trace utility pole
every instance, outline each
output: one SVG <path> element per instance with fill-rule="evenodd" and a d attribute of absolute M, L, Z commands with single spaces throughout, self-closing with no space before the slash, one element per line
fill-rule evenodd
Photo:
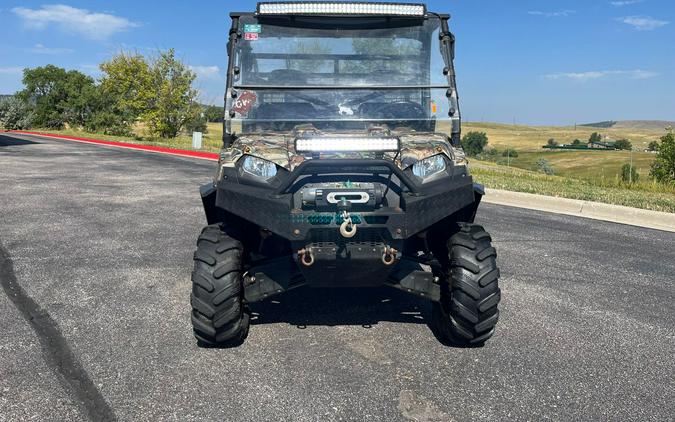
<path fill-rule="evenodd" d="M 633 183 L 632 179 L 633 161 L 633 149 L 631 145 L 630 153 L 630 157 L 629 174 L 629 183 L 631 184 Z"/>

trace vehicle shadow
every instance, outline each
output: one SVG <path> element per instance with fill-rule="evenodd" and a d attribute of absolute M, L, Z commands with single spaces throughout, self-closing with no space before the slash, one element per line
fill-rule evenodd
<path fill-rule="evenodd" d="M 302 287 L 254 304 L 250 305 L 252 315 L 251 324 L 258 325 L 276 323 L 287 323 L 302 329 L 308 326 L 322 326 L 359 325 L 365 328 L 370 328 L 382 321 L 415 324 L 429 324 L 431 319 L 431 302 L 387 287 L 365 288 L 314 288 Z"/>
<path fill-rule="evenodd" d="M 0 135 L 0 147 L 14 146 L 18 146 L 34 144 L 38 144 L 38 142 L 31 141 L 23 139 L 20 139 L 8 136 Z"/>

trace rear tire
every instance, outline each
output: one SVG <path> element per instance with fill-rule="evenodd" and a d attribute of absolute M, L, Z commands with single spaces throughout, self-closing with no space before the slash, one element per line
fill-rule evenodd
<path fill-rule="evenodd" d="M 231 347 L 241 345 L 249 333 L 250 313 L 243 299 L 242 265 L 243 249 L 242 243 L 222 231 L 220 225 L 205 226 L 198 239 L 197 249 L 194 255 L 194 270 L 192 274 L 192 291 L 191 295 L 192 321 L 195 336 L 200 346 L 211 347 Z"/>
<path fill-rule="evenodd" d="M 491 237 L 482 226 L 460 222 L 459 229 L 447 242 L 448 265 L 441 291 L 441 302 L 434 304 L 432 321 L 436 332 L 442 341 L 452 345 L 468 347 L 482 346 L 495 332 L 495 326 L 499 317 L 498 304 L 501 298 L 501 293 L 498 286 L 499 270 L 496 263 L 496 252 L 491 243 Z"/>

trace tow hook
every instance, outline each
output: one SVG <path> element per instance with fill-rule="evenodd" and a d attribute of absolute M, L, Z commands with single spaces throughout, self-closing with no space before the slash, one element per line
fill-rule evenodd
<path fill-rule="evenodd" d="M 313 265 L 315 260 L 312 252 L 310 248 L 310 250 L 304 249 L 299 250 L 298 253 L 298 257 L 300 261 L 304 266 L 309 267 Z"/>
<path fill-rule="evenodd" d="M 385 246 L 382 257 L 382 262 L 387 266 L 391 265 L 395 263 L 398 251 L 395 249 L 388 246 Z"/>
<path fill-rule="evenodd" d="M 357 231 L 357 226 L 352 221 L 349 212 L 343 211 L 342 218 L 343 216 L 343 221 L 341 225 L 339 230 L 341 235 L 346 238 L 350 238 L 354 237 Z"/>

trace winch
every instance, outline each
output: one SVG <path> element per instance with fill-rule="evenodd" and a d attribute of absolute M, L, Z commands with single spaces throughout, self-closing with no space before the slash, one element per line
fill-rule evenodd
<path fill-rule="evenodd" d="M 379 207 L 382 202 L 383 190 L 381 184 L 352 182 L 346 182 L 315 184 L 309 184 L 304 187 L 301 192 L 302 196 L 302 205 L 304 209 L 311 209 L 319 211 L 326 211 L 339 209 L 338 204 L 348 202 L 351 210 L 371 210 Z"/>

